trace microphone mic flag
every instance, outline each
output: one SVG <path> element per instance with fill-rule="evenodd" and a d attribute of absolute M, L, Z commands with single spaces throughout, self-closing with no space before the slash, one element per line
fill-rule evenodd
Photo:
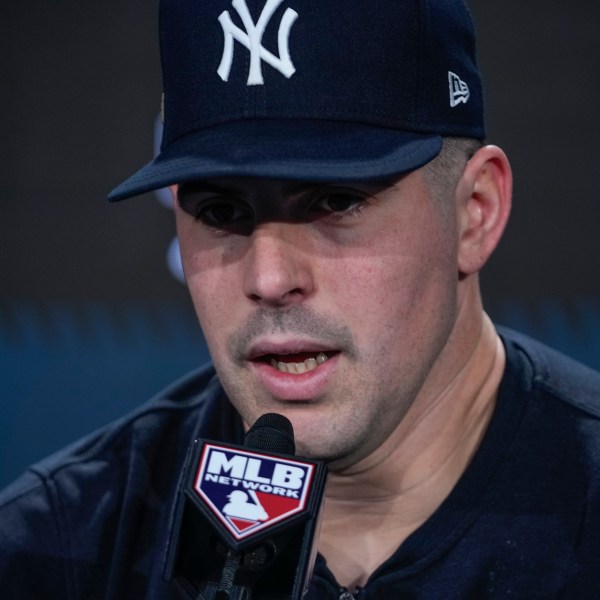
<path fill-rule="evenodd" d="M 174 580 L 199 600 L 300 600 L 308 587 L 316 554 L 316 544 L 327 473 L 325 465 L 321 462 L 294 456 L 295 449 L 293 427 L 288 419 L 276 413 L 269 413 L 261 416 L 248 431 L 242 446 L 201 439 L 194 440 L 188 452 L 171 529 L 165 573 L 166 578 Z"/>

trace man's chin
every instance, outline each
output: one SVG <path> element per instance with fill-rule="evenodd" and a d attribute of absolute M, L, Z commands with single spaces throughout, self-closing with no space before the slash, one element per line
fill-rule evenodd
<path fill-rule="evenodd" d="M 346 449 L 339 448 L 336 444 L 326 443 L 321 439 L 317 440 L 307 440 L 299 435 L 296 440 L 296 456 L 298 456 L 314 460 L 322 461 L 327 465 L 330 470 L 336 470 L 352 463 L 352 459 L 348 454 Z"/>
<path fill-rule="evenodd" d="M 341 435 L 336 438 L 331 430 L 320 428 L 314 424 L 326 418 L 320 411 L 315 411 L 305 406 L 299 410 L 299 403 L 287 408 L 285 404 L 276 403 L 271 406 L 269 402 L 264 402 L 259 408 L 252 410 L 252 415 L 242 415 L 245 430 L 252 426 L 259 417 L 267 413 L 278 413 L 289 419 L 293 426 L 295 449 L 296 456 L 325 462 L 331 468 L 341 468 L 353 464 L 353 455 L 358 449 L 349 447 L 348 441 L 343 439 Z"/>

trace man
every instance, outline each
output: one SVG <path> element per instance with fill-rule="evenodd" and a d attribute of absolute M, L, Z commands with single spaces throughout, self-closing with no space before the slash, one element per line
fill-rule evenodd
<path fill-rule="evenodd" d="M 512 171 L 501 149 L 483 145 L 482 97 L 470 17 L 462 0 L 304 1 L 161 0 L 161 43 L 164 77 L 164 137 L 160 156 L 111 193 L 114 201 L 168 184 L 172 189 L 185 276 L 214 363 L 178 383 L 132 415 L 34 467 L 2 497 L 0 526 L 3 588 L 15 597 L 192 598 L 198 591 L 183 577 L 163 577 L 178 483 L 188 445 L 196 437 L 242 443 L 243 431 L 265 412 L 281 413 L 293 422 L 298 454 L 327 461 L 329 474 L 317 562 L 307 599 L 485 598 L 592 598 L 600 595 L 599 491 L 600 378 L 597 374 L 511 331 L 497 332 L 482 309 L 477 277 L 502 235 L 510 210 Z"/>

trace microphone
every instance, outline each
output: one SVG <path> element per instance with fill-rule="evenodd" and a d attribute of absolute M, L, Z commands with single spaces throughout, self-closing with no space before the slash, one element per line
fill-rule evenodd
<path fill-rule="evenodd" d="M 243 446 L 199 439 L 194 440 L 189 450 L 179 490 L 167 553 L 165 576 L 196 596 L 198 600 L 300 600 L 308 587 L 316 555 L 316 544 L 327 473 L 324 463 L 294 456 L 295 450 L 293 427 L 288 419 L 276 413 L 269 413 L 261 416 L 247 432 Z"/>

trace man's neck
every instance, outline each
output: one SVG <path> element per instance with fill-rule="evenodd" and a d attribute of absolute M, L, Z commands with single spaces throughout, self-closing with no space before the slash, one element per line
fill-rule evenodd
<path fill-rule="evenodd" d="M 417 398 L 396 430 L 384 444 L 360 463 L 344 471 L 330 473 L 319 548 L 339 582 L 349 588 L 364 584 L 369 575 L 398 548 L 401 543 L 431 516 L 451 491 L 471 460 L 482 439 L 494 409 L 497 391 L 503 373 L 505 361 L 504 349 L 489 319 L 485 316 L 478 336 L 462 364 L 433 394 L 429 391 Z"/>

